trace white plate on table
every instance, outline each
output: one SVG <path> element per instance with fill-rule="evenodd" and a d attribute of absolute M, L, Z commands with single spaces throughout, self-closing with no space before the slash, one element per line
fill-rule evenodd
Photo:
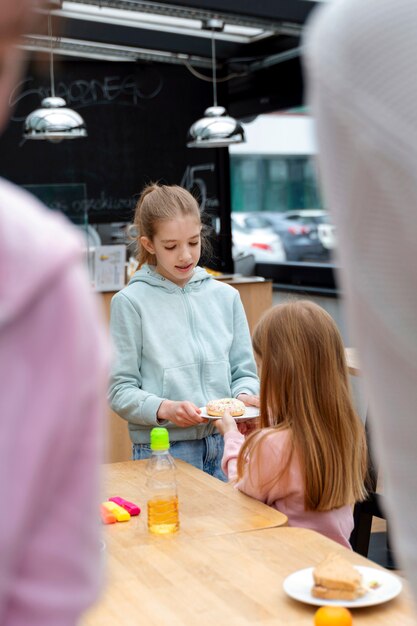
<path fill-rule="evenodd" d="M 234 418 L 236 420 L 244 420 L 259 417 L 259 408 L 257 407 L 247 406 L 246 409 L 245 414 Z M 221 418 L 217 416 L 212 416 L 207 414 L 206 406 L 200 408 L 201 412 L 201 416 L 210 419 L 216 420 Z"/>
<path fill-rule="evenodd" d="M 365 595 L 355 600 L 333 600 L 318 598 L 314 597 L 311 592 L 314 582 L 313 577 L 313 567 L 299 570 L 290 575 L 284 580 L 283 587 L 285 592 L 292 598 L 301 602 L 317 606 L 342 606 L 348 608 L 358 608 L 376 605 L 389 601 L 398 595 L 402 589 L 402 583 L 399 577 L 385 570 L 364 566 L 354 566 L 362 574 L 363 580 L 363 586 L 369 589 Z M 373 582 L 378 582 L 380 586 L 374 589 L 369 588 L 369 584 Z"/>

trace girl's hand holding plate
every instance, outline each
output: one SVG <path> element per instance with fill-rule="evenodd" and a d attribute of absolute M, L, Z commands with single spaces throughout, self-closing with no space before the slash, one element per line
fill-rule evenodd
<path fill-rule="evenodd" d="M 168 420 L 180 427 L 185 428 L 194 425 L 207 422 L 205 418 L 200 415 L 201 411 L 198 407 L 191 402 L 187 401 L 176 401 L 164 400 L 159 407 L 157 414 L 157 418 L 160 420 Z"/>
<path fill-rule="evenodd" d="M 258 407 L 259 409 L 260 403 L 259 396 L 247 394 L 246 393 L 242 393 L 237 396 L 237 399 L 241 401 L 247 406 L 251 406 Z"/>
<path fill-rule="evenodd" d="M 237 427 L 240 433 L 246 436 L 259 428 L 259 418 L 255 418 L 257 419 L 239 420 Z M 243 393 L 237 396 L 237 399 L 241 400 L 246 406 L 250 406 L 259 407 L 260 405 L 259 396 L 251 395 Z"/>

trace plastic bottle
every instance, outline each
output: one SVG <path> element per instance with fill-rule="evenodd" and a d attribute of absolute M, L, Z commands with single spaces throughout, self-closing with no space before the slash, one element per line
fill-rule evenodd
<path fill-rule="evenodd" d="M 166 428 L 159 427 L 151 429 L 150 442 L 152 453 L 147 466 L 147 476 L 148 500 L 147 504 L 148 524 L 148 530 L 155 534 L 169 534 L 177 532 L 179 528 L 179 516 L 176 471 L 175 463 L 169 451 L 169 434 Z"/>

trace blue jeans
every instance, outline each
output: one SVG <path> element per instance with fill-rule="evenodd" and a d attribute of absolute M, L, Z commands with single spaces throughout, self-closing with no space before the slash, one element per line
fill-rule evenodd
<path fill-rule="evenodd" d="M 221 463 L 224 445 L 223 438 L 218 432 L 199 440 L 174 441 L 170 443 L 170 452 L 174 458 L 183 460 L 213 476 L 223 481 L 227 482 L 227 478 L 221 468 Z M 133 460 L 138 460 L 150 458 L 151 453 L 150 444 L 133 444 Z"/>

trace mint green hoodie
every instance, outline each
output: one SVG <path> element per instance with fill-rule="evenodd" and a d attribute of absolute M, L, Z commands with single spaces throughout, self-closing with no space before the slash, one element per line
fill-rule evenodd
<path fill-rule="evenodd" d="M 239 393 L 259 394 L 259 385 L 246 316 L 237 289 L 214 279 L 203 268 L 197 267 L 191 280 L 182 288 L 157 273 L 153 266 L 144 265 L 132 278 L 128 285 L 113 297 L 111 307 L 111 332 L 115 349 L 110 385 L 109 398 L 112 409 L 128 422 L 131 440 L 135 443 L 149 443 L 149 429 L 161 424 L 169 428 L 171 441 L 200 439 L 213 432 L 214 427 L 212 422 L 181 429 L 171 422 L 157 423 L 156 413 L 163 400 L 190 401 L 201 407 L 210 400 L 225 397 L 236 397 Z"/>

